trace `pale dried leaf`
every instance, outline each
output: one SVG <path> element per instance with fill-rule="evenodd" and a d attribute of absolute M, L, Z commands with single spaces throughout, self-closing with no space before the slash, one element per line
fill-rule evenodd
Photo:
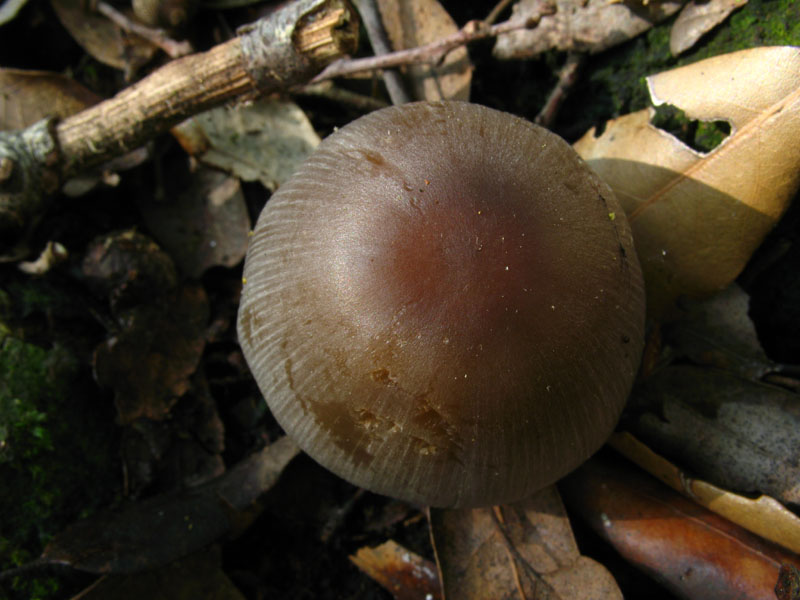
<path fill-rule="evenodd" d="M 766 47 L 726 54 L 647 78 L 654 104 L 668 103 L 683 109 L 690 118 L 706 121 L 729 120 L 732 134 L 710 153 L 699 153 L 649 123 L 653 109 L 641 111 L 608 122 L 602 136 L 596 137 L 593 128 L 574 147 L 614 190 L 629 216 L 648 291 L 648 311 L 651 317 L 662 318 L 679 296 L 702 297 L 726 288 L 740 272 L 755 249 L 784 212 L 800 182 L 800 47 Z"/>
<path fill-rule="evenodd" d="M 279 100 L 265 99 L 252 104 L 216 108 L 191 118 L 172 130 L 186 150 L 204 163 L 231 173 L 245 181 L 260 181 L 266 188 L 275 191 L 313 151 L 321 141 L 303 111 L 293 103 Z"/>
<path fill-rule="evenodd" d="M 430 516 L 432 536 L 445 597 L 465 600 L 489 598 L 508 599 L 521 597 L 543 599 L 621 599 L 622 595 L 613 578 L 603 566 L 588 558 L 580 555 L 557 490 L 552 486 L 516 504 L 492 508 L 449 510 L 431 509 Z"/>
<path fill-rule="evenodd" d="M 191 278 L 199 278 L 206 269 L 218 265 L 232 267 L 243 259 L 247 249 L 250 221 L 239 180 L 215 170 L 203 168 L 194 174 L 189 187 L 166 201 L 158 201 L 149 197 L 141 199 L 139 204 L 142 215 L 150 231 L 185 275 Z"/>
<path fill-rule="evenodd" d="M 552 49 L 595 53 L 626 41 L 648 30 L 655 24 L 669 17 L 680 9 L 684 0 L 656 0 L 648 2 L 615 2 L 607 0 L 556 0 L 556 13 L 542 18 L 537 27 L 527 30 L 521 30 L 501 35 L 498 39 L 494 49 L 494 56 L 501 59 L 530 58 Z M 514 5 L 512 19 L 526 19 L 541 14 L 541 0 L 521 0 Z"/>
<path fill-rule="evenodd" d="M 0 130 L 22 129 L 48 116 L 65 117 L 78 112 L 102 99 L 73 79 L 57 73 L 0 68 Z"/>
<path fill-rule="evenodd" d="M 28 0 L 5 0 L 0 3 L 0 25 L 7 23 L 14 19 L 22 8 L 24 7 Z"/>
<path fill-rule="evenodd" d="M 378 547 L 361 547 L 350 559 L 357 567 L 387 590 L 397 600 L 416 600 L 422 598 L 433 600 L 441 600 L 440 584 L 435 564 L 401 546 L 391 539 Z"/>
<path fill-rule="evenodd" d="M 84 0 L 50 0 L 57 17 L 77 43 L 81 45 L 87 53 L 102 63 L 124 71 L 128 74 L 134 73 L 154 56 L 158 49 L 138 36 L 127 34 L 105 17 L 86 10 Z"/>
<path fill-rule="evenodd" d="M 703 506 L 748 530 L 793 552 L 800 553 L 800 518 L 771 497 L 763 495 L 753 499 L 729 491 L 702 480 L 691 478 L 665 458 L 657 454 L 629 432 L 620 432 L 612 435 L 609 444 L 629 459 L 672 488 L 697 502 Z"/>
<path fill-rule="evenodd" d="M 777 370 L 778 365 L 769 359 L 760 344 L 754 325 L 749 316 L 749 296 L 735 283 L 722 292 L 705 301 L 687 303 L 685 316 L 662 328 L 664 341 L 672 346 L 682 355 L 687 356 L 695 363 L 718 367 L 751 379 L 759 379 L 767 373 Z"/>
<path fill-rule="evenodd" d="M 736 9 L 746 4 L 748 0 L 709 0 L 701 1 L 691 0 L 680 13 L 670 32 L 670 50 L 673 55 L 677 55 L 689 49 L 706 33 L 722 22 Z"/>
<path fill-rule="evenodd" d="M 800 504 L 800 403 L 797 395 L 777 387 L 753 382 L 720 370 L 684 365 L 666 367 L 635 387 L 631 397 L 632 404 L 641 414 L 630 428 L 655 450 L 684 464 L 701 477 L 723 487 L 742 492 L 763 492 L 784 502 Z"/>
<path fill-rule="evenodd" d="M 393 48 L 398 50 L 411 48 L 433 42 L 458 31 L 457 25 L 437 0 L 377 0 L 384 26 Z M 471 68 L 466 48 L 462 47 L 449 53 L 441 65 L 412 65 L 408 70 L 416 99 L 433 101 L 445 99 L 469 101 L 471 78 Z"/>

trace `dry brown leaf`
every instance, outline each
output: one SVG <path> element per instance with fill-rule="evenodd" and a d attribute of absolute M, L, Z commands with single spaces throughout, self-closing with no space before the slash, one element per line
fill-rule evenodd
<path fill-rule="evenodd" d="M 259 498 L 276 483 L 286 465 L 301 451 L 289 437 L 283 437 L 237 464 L 223 475 L 199 486 L 153 497 L 97 514 L 73 524 L 50 541 L 41 558 L 45 562 L 72 566 L 76 569 L 93 573 L 132 573 L 158 567 L 207 547 L 213 543 L 239 534 L 260 512 Z"/>
<path fill-rule="evenodd" d="M 676 56 L 692 47 L 703 35 L 725 20 L 734 10 L 746 4 L 748 0 L 709 0 L 701 1 L 691 0 L 683 9 L 674 23 L 670 32 L 670 52 Z"/>
<path fill-rule="evenodd" d="M 138 36 L 128 35 L 104 16 L 86 10 L 84 0 L 49 0 L 59 20 L 78 44 L 82 46 L 86 52 L 102 63 L 124 71 L 128 74 L 134 73 L 154 56 L 158 49 Z"/>
<path fill-rule="evenodd" d="M 800 47 L 764 47 L 727 54 L 649 77 L 648 84 L 655 105 L 668 103 L 683 109 L 690 118 L 706 121 L 730 120 L 732 134 L 707 155 L 696 151 L 649 123 L 653 110 L 644 110 L 610 121 L 599 138 L 592 129 L 574 145 L 579 154 L 611 185 L 629 216 L 645 278 L 650 317 L 663 318 L 678 296 L 702 297 L 723 289 L 738 275 L 763 238 L 782 215 L 800 183 Z"/>
<path fill-rule="evenodd" d="M 378 4 L 385 29 L 392 45 L 395 50 L 407 49 L 433 42 L 458 31 L 457 25 L 437 0 L 378 0 Z M 441 65 L 414 65 L 409 68 L 408 73 L 413 87 L 415 99 L 432 101 L 446 99 L 468 101 L 469 97 L 472 71 L 466 48 L 462 47 L 449 53 Z"/>
<path fill-rule="evenodd" d="M 800 553 L 800 518 L 786 508 L 773 498 L 763 495 L 753 499 L 725 490 L 707 482 L 690 477 L 663 457 L 654 452 L 629 432 L 622 432 L 612 435 L 609 444 L 627 458 L 675 490 L 692 499 L 699 504 L 756 534 L 796 553 Z"/>
<path fill-rule="evenodd" d="M 209 315 L 208 299 L 202 286 L 186 284 L 157 304 L 144 305 L 129 312 L 123 329 L 96 347 L 93 364 L 96 379 L 101 386 L 113 389 L 120 422 L 128 424 L 141 417 L 157 420 L 165 418 L 178 400 L 190 388 L 190 378 L 197 368 L 205 345 L 205 331 Z"/>
<path fill-rule="evenodd" d="M 430 509 L 431 532 L 445 597 L 451 599 L 465 600 L 491 598 L 501 599 L 524 598 L 576 600 L 583 599 L 621 599 L 622 595 L 610 573 L 601 565 L 586 557 L 580 555 L 557 490 L 552 486 L 529 498 L 511 505 L 481 509 Z"/>
<path fill-rule="evenodd" d="M 511 32 L 500 36 L 494 48 L 494 55 L 501 59 L 514 59 L 529 58 L 552 49 L 574 51 L 599 52 L 636 36 L 642 33 L 679 10 L 684 0 L 656 0 L 648 2 L 617 2 L 606 0 L 555 0 L 556 10 L 555 14 L 543 17 L 536 28 Z M 541 0 L 521 0 L 514 5 L 512 19 L 526 19 L 541 14 Z"/>
<path fill-rule="evenodd" d="M 239 180 L 218 171 L 202 167 L 194 173 L 188 187 L 174 192 L 175 196 L 163 201 L 148 197 L 139 202 L 140 210 L 147 226 L 159 242 L 175 261 L 183 274 L 190 278 L 199 278 L 206 269 L 218 265 L 233 267 L 243 259 L 247 249 L 250 220 Z"/>
<path fill-rule="evenodd" d="M 417 600 L 421 598 L 432 600 L 441 600 L 440 584 L 434 563 L 402 547 L 391 539 L 378 547 L 361 547 L 350 559 L 357 567 L 391 593 L 395 600 Z"/>
<path fill-rule="evenodd" d="M 800 408 L 798 395 L 777 387 L 750 381 L 721 370 L 684 365 L 676 365 L 662 369 L 636 386 L 631 395 L 631 405 L 640 415 L 630 426 L 634 433 L 656 450 L 691 468 L 694 473 L 720 486 L 742 492 L 763 492 L 785 503 L 800 504 Z"/>
<path fill-rule="evenodd" d="M 7 130 L 22 129 L 48 116 L 65 117 L 76 113 L 98 102 L 102 99 L 73 79 L 57 73 L 0 68 L 0 131 Z"/>
<path fill-rule="evenodd" d="M 245 181 L 260 181 L 264 186 L 273 191 L 309 156 L 321 141 L 305 114 L 298 106 L 291 102 L 269 99 L 264 99 L 250 104 L 216 108 L 195 116 L 172 129 L 173 133 L 186 151 L 204 163 L 235 175 Z"/>
<path fill-rule="evenodd" d="M 99 236 L 88 245 L 81 268 L 83 277 L 94 294 L 108 298 L 112 315 L 121 323 L 126 320 L 127 311 L 142 304 L 153 302 L 172 293 L 178 285 L 178 275 L 173 260 L 150 238 L 133 229 L 113 232 Z"/>
<path fill-rule="evenodd" d="M 245 598 L 228 578 L 222 569 L 221 554 L 218 547 L 212 547 L 159 568 L 133 575 L 106 575 L 71 600 L 140 600 L 144 598 L 151 600 L 244 600 Z"/>
<path fill-rule="evenodd" d="M 559 483 L 566 503 L 582 517 L 627 560 L 663 584 L 678 597 L 693 600 L 774 600 L 774 589 L 782 563 L 800 565 L 800 557 L 773 545 L 685 498 L 645 473 L 607 455 L 597 455 Z"/>
<path fill-rule="evenodd" d="M 157 420 L 165 417 L 169 410 L 189 388 L 189 379 L 195 371 L 205 345 L 205 333 L 208 317 L 208 299 L 202 286 L 187 284 L 179 286 L 174 261 L 149 238 L 130 229 L 101 236 L 90 244 L 82 265 L 83 278 L 96 295 L 107 297 L 111 314 L 116 322 L 115 332 L 95 349 L 93 366 L 98 383 L 114 389 L 119 417 L 124 424 L 143 416 Z"/>

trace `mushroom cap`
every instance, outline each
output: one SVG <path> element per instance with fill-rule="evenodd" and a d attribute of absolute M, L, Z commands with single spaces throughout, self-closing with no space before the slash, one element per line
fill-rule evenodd
<path fill-rule="evenodd" d="M 642 277 L 626 217 L 612 192 L 561 138 L 520 118 L 471 103 L 439 102 L 410 104 L 376 111 L 333 133 L 268 202 L 257 223 L 246 259 L 238 331 L 244 354 L 276 420 L 313 459 L 352 483 L 382 494 L 433 506 L 480 506 L 516 501 L 559 479 L 595 452 L 613 430 L 634 380 L 644 339 L 644 298 Z"/>

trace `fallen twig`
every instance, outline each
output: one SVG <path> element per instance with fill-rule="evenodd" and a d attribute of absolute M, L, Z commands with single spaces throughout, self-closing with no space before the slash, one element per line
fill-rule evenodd
<path fill-rule="evenodd" d="M 391 47 L 386 37 L 378 8 L 375 0 L 356 0 L 356 5 L 358 9 L 375 55 L 378 56 L 385 55 L 391 52 Z M 411 98 L 406 90 L 399 72 L 395 70 L 384 70 L 383 77 L 389 96 L 393 104 L 398 105 L 410 102 Z"/>
<path fill-rule="evenodd" d="M 134 149 L 188 117 L 224 103 L 232 98 L 284 89 L 308 81 L 328 63 L 355 50 L 358 27 L 357 17 L 347 0 L 296 0 L 240 32 L 239 36 L 208 51 L 176 59 L 109 99 L 61 121 L 44 120 L 22 131 L 0 133 L 0 261 L 14 260 L 26 254 L 25 237 L 46 208 L 48 198 L 66 178 Z"/>
<path fill-rule="evenodd" d="M 550 94 L 544 106 L 536 116 L 534 122 L 545 127 L 549 127 L 553 123 L 558 112 L 570 89 L 577 80 L 579 68 L 584 59 L 584 54 L 572 52 L 568 54 L 566 62 L 559 73 L 559 79 L 556 85 Z"/>
<path fill-rule="evenodd" d="M 194 51 L 190 43 L 186 41 L 177 41 L 170 38 L 164 30 L 145 26 L 132 20 L 103 0 L 99 0 L 96 6 L 96 10 L 105 16 L 123 30 L 137 35 L 163 50 L 169 57 L 176 58 L 187 55 Z"/>
<path fill-rule="evenodd" d="M 470 21 L 459 31 L 429 44 L 410 49 L 402 50 L 379 56 L 351 59 L 341 59 L 331 63 L 311 81 L 314 83 L 336 77 L 367 71 L 392 68 L 404 65 L 419 63 L 439 64 L 450 51 L 474 41 L 493 37 L 516 30 L 533 28 L 537 25 L 541 17 L 553 13 L 554 7 L 543 1 L 540 5 L 541 10 L 539 14 L 524 20 L 514 19 L 494 25 L 488 25 L 478 20 Z"/>

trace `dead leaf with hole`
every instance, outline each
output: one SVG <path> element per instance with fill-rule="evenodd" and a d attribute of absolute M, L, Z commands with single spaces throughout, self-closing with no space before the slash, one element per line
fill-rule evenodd
<path fill-rule="evenodd" d="M 648 2 L 615 2 L 607 0 L 555 0 L 556 10 L 554 14 L 542 17 L 537 27 L 527 30 L 519 30 L 499 36 L 493 52 L 497 59 L 522 59 L 534 57 L 549 50 L 574 51 L 596 53 L 626 41 L 648 30 L 655 24 L 664 20 L 679 10 L 684 0 L 656 0 Z M 524 20 L 541 14 L 541 0 L 521 0 L 513 6 L 512 19 Z"/>
<path fill-rule="evenodd" d="M 408 49 L 430 43 L 459 31 L 455 22 L 437 0 L 378 0 L 378 4 L 384 26 L 392 46 L 396 50 Z M 465 46 L 448 53 L 441 65 L 413 65 L 408 68 L 408 76 L 412 85 L 415 99 L 433 101 L 445 99 L 469 101 L 472 69 Z"/>
<path fill-rule="evenodd" d="M 441 600 L 440 584 L 435 564 L 390 540 L 376 547 L 361 547 L 350 559 L 359 569 L 382 586 L 397 600 L 417 600 L 423 598 L 431 600 Z"/>
<path fill-rule="evenodd" d="M 800 553 L 800 518 L 772 497 L 763 495 L 753 498 L 734 493 L 702 480 L 693 478 L 663 457 L 653 451 L 629 432 L 623 431 L 612 435 L 609 441 L 609 445 L 640 467 L 678 492 L 751 532 L 795 553 Z"/>
<path fill-rule="evenodd" d="M 247 249 L 250 221 L 240 183 L 238 179 L 215 170 L 203 167 L 194 172 L 188 188 L 176 192 L 176 197 L 160 200 L 149 197 L 139 200 L 139 207 L 148 228 L 174 260 L 183 274 L 190 278 L 199 278 L 206 269 L 215 266 L 233 267 L 243 259 Z"/>
<path fill-rule="evenodd" d="M 580 554 L 556 487 L 551 486 L 529 498 L 513 504 L 481 509 L 430 509 L 431 532 L 445 597 L 465 600 L 489 598 L 508 599 L 523 597 L 553 600 L 608 599 L 621 599 L 622 595 L 612 576 L 602 565 Z"/>
<path fill-rule="evenodd" d="M 49 0 L 59 20 L 75 40 L 89 54 L 101 63 L 124 71 L 127 75 L 131 75 L 153 58 L 158 49 L 138 36 L 127 34 L 105 17 L 86 9 L 83 0 Z"/>
<path fill-rule="evenodd" d="M 721 370 L 677 364 L 663 369 L 637 385 L 631 395 L 631 407 L 638 415 L 629 427 L 637 436 L 655 450 L 687 467 L 699 476 L 721 487 L 741 492 L 762 492 L 786 503 L 800 504 L 800 397 L 784 389 L 747 380 Z"/>
<path fill-rule="evenodd" d="M 735 10 L 746 4 L 748 0 L 707 0 L 703 1 L 691 0 L 681 11 L 673 25 L 670 32 L 670 52 L 676 56 L 689 49 L 705 34 L 722 22 Z"/>
<path fill-rule="evenodd" d="M 74 524 L 55 536 L 43 553 L 42 560 L 49 563 L 69 565 L 76 569 L 93 573 L 132 573 L 161 566 L 202 549 L 212 543 L 240 533 L 260 511 L 259 498 L 273 486 L 288 463 L 299 453 L 299 449 L 291 439 L 283 437 L 235 466 L 223 475 L 201 486 L 153 497 L 112 511 L 101 513 Z"/>
<path fill-rule="evenodd" d="M 660 582 L 678 597 L 693 600 L 774 600 L 774 587 L 782 563 L 800 565 L 800 558 L 763 540 L 680 495 L 643 472 L 623 463 L 619 456 L 597 455 L 559 483 L 566 503 L 627 560 Z"/>
<path fill-rule="evenodd" d="M 57 73 L 0 68 L 0 131 L 5 130 L 23 129 L 48 116 L 62 118 L 76 113 L 100 101 L 101 98 L 73 79 Z"/>
<path fill-rule="evenodd" d="M 264 186 L 273 191 L 294 172 L 297 167 L 314 151 L 320 140 L 304 112 L 292 102 L 264 99 L 251 104 L 217 108 L 195 116 L 173 128 L 173 133 L 186 151 L 204 163 L 232 174 L 245 181 L 260 181 Z"/>
<path fill-rule="evenodd" d="M 593 129 L 574 145 L 576 150 L 613 189 L 628 214 L 645 278 L 649 316 L 663 319 L 679 296 L 703 297 L 726 288 L 737 276 L 769 230 L 779 220 L 800 185 L 800 47 L 765 47 L 726 54 L 647 78 L 654 104 L 668 103 L 684 110 L 690 118 L 705 121 L 729 120 L 732 134 L 710 153 L 699 153 L 650 123 L 652 108 L 609 121 L 599 138 Z"/>

